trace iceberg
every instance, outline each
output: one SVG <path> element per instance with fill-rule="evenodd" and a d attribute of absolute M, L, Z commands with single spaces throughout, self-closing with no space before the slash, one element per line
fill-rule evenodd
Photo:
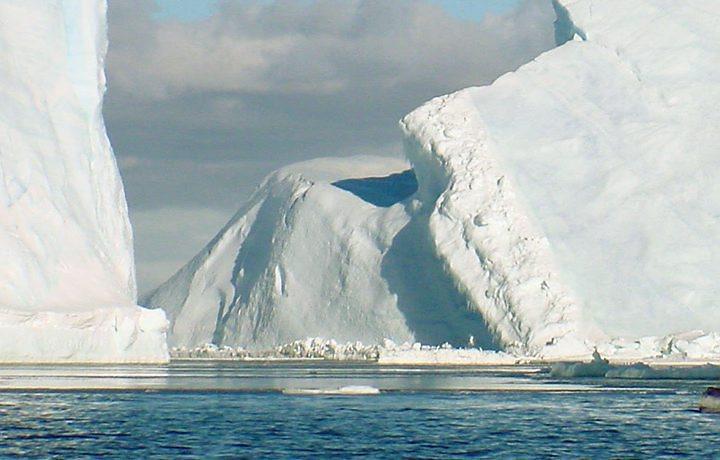
<path fill-rule="evenodd" d="M 44 362 L 125 363 L 164 362 L 168 360 L 166 340 L 167 321 L 162 310 L 147 310 L 137 305 L 131 229 L 121 179 L 105 130 L 101 110 L 105 84 L 103 65 L 106 49 L 106 2 L 98 0 L 13 0 L 0 2 L 0 126 L 0 251 L 3 261 L 0 274 L 0 362 Z"/>
<path fill-rule="evenodd" d="M 387 338 L 400 343 L 409 342 L 466 344 L 470 336 L 475 336 L 482 347 L 494 343 L 481 317 L 468 309 L 465 300 L 455 295 L 453 285 L 436 263 L 422 220 L 413 220 L 416 179 L 406 162 L 388 157 L 357 157 L 339 159 L 327 158 L 295 164 L 272 173 L 208 246 L 169 280 L 147 296 L 141 304 L 166 310 L 171 323 L 169 338 L 170 346 L 191 348 L 211 343 L 220 346 L 242 347 L 249 350 L 266 350 L 309 337 L 323 337 L 345 342 L 380 344 Z"/>
<path fill-rule="evenodd" d="M 408 165 L 398 160 L 363 158 L 353 161 L 326 159 L 306 162 L 284 168 L 270 175 L 247 202 L 205 249 L 169 280 L 148 296 L 141 304 L 164 308 L 171 322 L 169 340 L 172 347 L 192 347 L 209 343 L 238 346 L 250 349 L 265 349 L 311 336 L 327 336 L 345 342 L 358 340 L 373 343 L 388 335 L 408 339 L 412 336 L 380 272 L 381 257 L 399 230 L 406 225 L 408 218 L 403 206 L 377 206 L 332 183 L 339 181 L 346 188 L 353 188 L 352 178 L 358 175 L 384 176 L 402 171 Z"/>
<path fill-rule="evenodd" d="M 720 216 L 718 103 L 720 95 L 720 32 L 716 26 L 717 3 L 711 0 L 672 2 L 660 0 L 556 0 L 558 46 L 487 87 L 471 88 L 433 100 L 403 118 L 407 155 L 416 170 L 435 245 L 443 261 L 473 305 L 495 330 L 504 346 L 543 356 L 588 355 L 589 345 L 618 337 L 663 336 L 694 329 L 719 331 L 718 296 Z"/>
<path fill-rule="evenodd" d="M 170 345 L 176 347 L 193 347 L 210 343 L 261 350 L 311 337 L 328 337 L 341 342 L 381 343 L 386 337 L 401 342 L 419 340 L 431 343 L 455 339 L 463 344 L 472 333 L 480 336 L 485 328 L 481 318 L 459 305 L 437 310 L 435 303 L 442 298 L 444 303 L 453 301 L 452 291 L 433 278 L 432 266 L 423 256 L 423 241 L 410 221 L 412 197 L 417 187 L 414 175 L 404 161 L 381 157 L 359 157 L 342 159 L 320 159 L 288 166 L 270 175 L 249 200 L 203 251 L 169 280 L 149 295 L 141 304 L 166 309 L 171 322 Z M 399 292 L 415 301 L 408 303 L 400 300 Z"/>
<path fill-rule="evenodd" d="M 720 119 L 720 32 L 715 23 L 718 11 L 715 0 L 555 0 L 557 47 L 488 86 L 467 89 L 431 100 L 402 119 L 407 164 L 390 164 L 388 159 L 319 160 L 275 172 L 203 252 L 145 300 L 144 305 L 166 308 L 171 318 L 171 345 L 191 348 L 206 344 L 265 349 L 310 337 L 379 345 L 385 339 L 430 345 L 475 343 L 484 350 L 501 350 L 509 356 L 554 360 L 590 357 L 595 349 L 615 360 L 670 357 L 691 360 L 718 360 L 720 249 L 720 132 L 716 128 Z M 411 175 L 417 184 L 412 194 L 401 183 Z"/>

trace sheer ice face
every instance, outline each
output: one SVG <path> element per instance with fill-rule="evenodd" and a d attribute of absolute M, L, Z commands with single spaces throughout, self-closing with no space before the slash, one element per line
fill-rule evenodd
<path fill-rule="evenodd" d="M 107 43 L 104 0 L 5 0 L 0 2 L 0 193 L 0 252 L 3 262 L 0 271 L 0 361 L 161 361 L 167 359 L 163 313 L 137 308 L 131 231 L 122 184 L 105 131 L 101 111 L 105 82 L 103 66 Z"/>
<path fill-rule="evenodd" d="M 438 252 L 459 285 L 507 346 L 567 355 L 605 337 L 658 336 L 690 329 L 720 330 L 720 286 L 720 129 L 720 28 L 716 27 L 719 10 L 716 0 L 560 0 L 556 2 L 558 47 L 487 87 L 468 89 L 431 101 L 406 117 L 402 122 L 407 138 L 407 153 L 418 174 L 422 197 L 430 215 L 430 227 Z"/>

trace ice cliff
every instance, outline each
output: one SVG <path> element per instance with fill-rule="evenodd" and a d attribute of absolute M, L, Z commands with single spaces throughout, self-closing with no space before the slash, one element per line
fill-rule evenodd
<path fill-rule="evenodd" d="M 104 126 L 101 110 L 105 84 L 103 65 L 106 49 L 106 2 L 98 0 L 0 0 L 0 202 L 0 252 L 3 262 L 0 268 L 0 362 L 159 362 L 167 360 L 166 321 L 163 313 L 137 307 L 131 230 L 122 184 Z"/>
<path fill-rule="evenodd" d="M 556 0 L 558 47 L 488 87 L 467 89 L 432 101 L 408 115 L 402 122 L 407 138 L 407 153 L 416 168 L 426 204 L 431 206 L 430 228 L 445 266 L 504 342 L 534 352 L 565 354 L 606 337 L 658 336 L 690 329 L 720 330 L 717 280 L 720 275 L 720 216 L 718 104 L 720 93 L 720 31 L 717 27 L 718 4 L 711 0 L 672 1 L 662 0 Z"/>
<path fill-rule="evenodd" d="M 720 33 L 717 0 L 556 0 L 558 47 L 486 87 L 471 88 L 432 100 L 402 119 L 407 157 L 420 187 L 414 195 L 384 207 L 338 187 L 340 179 L 355 178 L 364 190 L 378 185 L 367 177 L 397 173 L 396 168 L 369 173 L 347 159 L 334 164 L 344 172 L 319 182 L 291 169 L 274 174 L 206 250 L 148 299 L 146 304 L 168 308 L 173 321 L 172 343 L 193 346 L 210 340 L 219 345 L 265 346 L 313 336 L 370 342 L 380 339 L 458 342 L 469 335 L 519 354 L 546 357 L 588 356 L 595 345 L 612 354 L 620 348 L 646 354 L 660 353 L 661 343 L 675 343 L 672 334 L 690 330 L 720 331 L 717 281 L 720 277 L 720 130 Z M 717 350 L 716 336 L 693 332 L 691 347 Z M 363 161 L 365 169 L 383 161 Z"/>

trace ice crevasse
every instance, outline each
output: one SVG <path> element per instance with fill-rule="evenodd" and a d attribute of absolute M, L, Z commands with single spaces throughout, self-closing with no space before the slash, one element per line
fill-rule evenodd
<path fill-rule="evenodd" d="M 99 0 L 2 0 L 0 8 L 0 228 L 0 362 L 167 362 L 166 320 L 162 310 L 148 310 L 137 306 L 131 229 L 122 184 L 104 126 L 101 110 L 105 84 L 103 66 L 106 50 L 106 2 Z"/>

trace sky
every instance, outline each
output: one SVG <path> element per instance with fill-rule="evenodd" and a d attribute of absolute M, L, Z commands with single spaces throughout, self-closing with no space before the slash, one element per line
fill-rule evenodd
<path fill-rule="evenodd" d="M 402 157 L 402 141 L 397 123 L 401 117 L 430 98 L 470 86 L 485 85 L 554 46 L 552 23 L 555 17 L 547 0 L 109 0 L 109 48 L 107 62 L 108 91 L 103 112 L 124 182 L 134 230 L 139 287 L 142 294 L 160 285 L 199 251 L 237 211 L 266 174 L 286 164 L 324 156 L 377 155 Z"/>
<path fill-rule="evenodd" d="M 157 8 L 153 16 L 157 20 L 168 20 L 194 21 L 209 18 L 218 8 L 219 0 L 156 0 Z M 439 6 L 448 13 L 458 18 L 476 21 L 482 20 L 487 13 L 503 13 L 517 7 L 521 0 L 429 0 Z M 269 4 L 269 0 L 257 0 L 263 3 Z"/>

